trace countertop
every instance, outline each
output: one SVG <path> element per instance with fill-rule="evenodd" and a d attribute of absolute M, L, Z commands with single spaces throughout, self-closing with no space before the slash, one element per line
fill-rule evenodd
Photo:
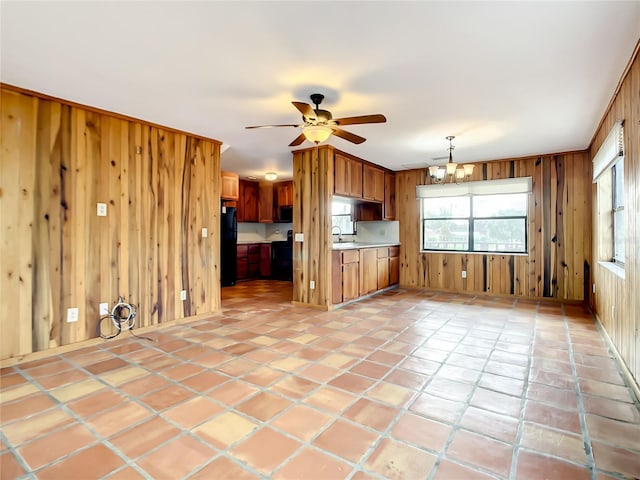
<path fill-rule="evenodd" d="M 245 241 L 247 240 L 243 241 L 236 241 L 237 245 L 241 245 L 258 244 L 270 244 L 275 241 L 278 241 L 276 240 L 253 240 Z"/>
<path fill-rule="evenodd" d="M 373 248 L 382 247 L 399 246 L 399 243 L 386 243 L 382 242 L 378 243 L 370 242 L 334 242 L 333 245 L 332 250 L 345 250 L 350 249 Z"/>

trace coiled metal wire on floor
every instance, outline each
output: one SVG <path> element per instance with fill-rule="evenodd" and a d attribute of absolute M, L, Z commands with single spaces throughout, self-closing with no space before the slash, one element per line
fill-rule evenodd
<path fill-rule="evenodd" d="M 109 313 L 101 316 L 99 319 L 97 327 L 97 332 L 100 337 L 104 339 L 112 339 L 116 337 L 124 330 L 128 330 L 135 337 L 151 341 L 155 341 L 154 339 L 136 335 L 133 331 L 137 310 L 136 305 L 125 302 L 123 297 L 119 295 L 118 300 Z M 105 320 L 110 320 L 115 328 L 115 333 L 111 334 L 107 334 L 103 332 L 103 324 Z"/>

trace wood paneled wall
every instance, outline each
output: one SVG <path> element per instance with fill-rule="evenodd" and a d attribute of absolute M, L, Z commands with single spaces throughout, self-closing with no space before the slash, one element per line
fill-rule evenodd
<path fill-rule="evenodd" d="M 624 278 L 599 264 L 597 260 L 610 260 L 610 248 L 605 244 L 594 242 L 593 256 L 594 260 L 593 276 L 597 291 L 591 297 L 591 303 L 596 314 L 636 382 L 640 383 L 640 217 L 640 62 L 637 46 L 626 75 L 623 79 L 610 107 L 603 119 L 590 147 L 590 158 L 594 157 L 616 120 L 624 120 L 624 134 L 625 166 L 624 175 L 626 232 Z M 594 184 L 592 189 L 593 219 L 593 238 L 598 239 L 609 236 L 598 228 L 597 189 Z"/>
<path fill-rule="evenodd" d="M 101 301 L 113 305 L 119 295 L 138 306 L 137 326 L 147 326 L 220 310 L 219 267 L 219 143 L 78 106 L 26 94 L 1 87 L 0 224 L 0 358 L 14 357 L 95 337 Z M 74 323 L 66 323 L 67 308 L 79 307 L 79 320 Z M 98 217 L 95 210 L 98 202 L 108 204 L 108 217 Z M 187 289 L 187 301 L 180 301 L 179 292 Z M 208 227 L 209 237 L 201 238 L 201 227 Z"/>
<path fill-rule="evenodd" d="M 294 193 L 293 225 L 294 233 L 301 233 L 305 236 L 302 242 L 293 241 L 293 302 L 326 308 L 331 304 L 331 255 L 332 249 L 331 222 L 331 205 L 333 193 L 334 171 L 334 152 L 333 147 L 326 145 L 309 149 L 294 151 L 293 158 Z M 310 289 L 310 280 L 315 281 L 315 289 Z"/>
<path fill-rule="evenodd" d="M 589 275 L 591 244 L 591 203 L 590 188 L 591 168 L 586 151 L 488 162 L 476 164 L 472 180 L 483 180 L 531 176 L 533 180 L 533 192 L 530 198 L 528 235 L 529 255 L 443 253 L 420 253 L 420 213 L 419 202 L 416 198 L 416 186 L 430 181 L 425 170 L 396 172 L 396 191 L 397 215 L 400 225 L 401 256 L 400 263 L 400 284 L 409 287 L 467 292 L 484 292 L 494 294 L 536 298 L 545 297 L 567 300 L 584 300 L 585 275 Z M 467 270 L 467 278 L 463 279 L 461 273 Z"/>

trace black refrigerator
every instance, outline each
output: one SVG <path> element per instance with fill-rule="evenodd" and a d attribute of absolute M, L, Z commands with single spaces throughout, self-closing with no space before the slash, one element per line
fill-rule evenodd
<path fill-rule="evenodd" d="M 237 256 L 237 221 L 236 208 L 222 206 L 221 217 L 221 286 L 231 286 L 235 285 L 237 276 L 236 266 Z"/>

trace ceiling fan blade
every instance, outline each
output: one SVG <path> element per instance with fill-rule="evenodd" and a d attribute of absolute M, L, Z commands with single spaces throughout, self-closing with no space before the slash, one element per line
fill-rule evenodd
<path fill-rule="evenodd" d="M 306 103 L 293 101 L 292 103 L 302 114 L 307 120 L 317 120 L 317 118 L 316 114 L 314 110 L 310 105 Z"/>
<path fill-rule="evenodd" d="M 245 129 L 270 128 L 277 127 L 301 127 L 305 125 L 293 124 L 277 124 L 275 125 L 266 125 L 250 126 L 246 126 Z"/>
<path fill-rule="evenodd" d="M 301 134 L 289 144 L 290 147 L 297 146 L 301 144 L 305 141 L 306 138 L 302 132 Z"/>
<path fill-rule="evenodd" d="M 366 115 L 342 118 L 333 120 L 336 124 L 341 126 L 346 125 L 362 124 L 379 123 L 386 123 L 386 117 L 381 114 L 373 114 L 371 115 Z"/>
<path fill-rule="evenodd" d="M 332 126 L 333 134 L 346 140 L 356 144 L 360 144 L 367 140 L 365 138 L 344 130 L 338 127 Z"/>

